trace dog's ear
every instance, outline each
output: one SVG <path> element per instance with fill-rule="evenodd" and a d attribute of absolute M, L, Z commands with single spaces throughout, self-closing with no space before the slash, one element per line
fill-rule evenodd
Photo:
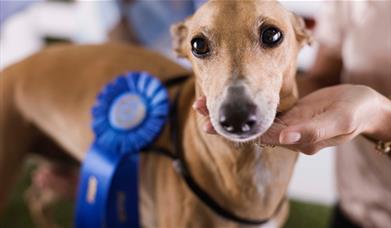
<path fill-rule="evenodd" d="M 306 45 L 307 44 L 311 44 L 313 38 L 310 31 L 307 29 L 304 21 L 302 17 L 299 16 L 294 13 L 291 13 L 291 19 L 296 38 L 299 43 L 300 47 L 302 47 Z"/>
<path fill-rule="evenodd" d="M 188 29 L 184 22 L 180 22 L 171 26 L 171 30 L 170 28 L 172 39 L 172 45 L 173 49 L 179 58 L 180 57 L 186 57 L 187 55 L 185 51 L 185 41 L 188 33 Z"/>

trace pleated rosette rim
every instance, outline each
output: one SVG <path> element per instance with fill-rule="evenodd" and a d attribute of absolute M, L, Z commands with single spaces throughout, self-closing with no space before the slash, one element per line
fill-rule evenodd
<path fill-rule="evenodd" d="M 104 149 L 114 153 L 134 153 L 139 151 L 151 143 L 159 134 L 167 118 L 169 110 L 169 103 L 168 92 L 158 79 L 145 72 L 131 72 L 126 74 L 121 75 L 107 85 L 97 96 L 97 101 L 92 110 L 92 128 L 95 134 L 95 144 Z M 120 129 L 114 126 L 110 121 L 110 113 L 113 103 L 124 94 L 138 95 L 145 107 L 145 115 L 141 122 L 129 129 Z"/>

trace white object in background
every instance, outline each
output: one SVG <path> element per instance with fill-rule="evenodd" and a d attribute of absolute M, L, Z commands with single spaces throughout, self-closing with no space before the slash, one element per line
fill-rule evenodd
<path fill-rule="evenodd" d="M 0 69 L 2 69 L 9 65 L 18 61 L 38 51 L 45 46 L 43 38 L 46 36 L 62 37 L 71 39 L 73 34 L 75 34 L 75 29 L 77 22 L 75 16 L 75 5 L 73 4 L 56 2 L 40 2 L 12 16 L 3 23 L 1 28 L 0 45 Z"/>
<path fill-rule="evenodd" d="M 326 148 L 314 155 L 309 156 L 301 154 L 295 167 L 294 173 L 289 186 L 288 193 L 290 197 L 301 200 L 311 202 L 315 202 L 330 205 L 336 202 L 337 194 L 336 196 L 335 181 L 335 148 Z"/>
<path fill-rule="evenodd" d="M 77 4 L 77 13 L 76 15 L 78 23 L 76 29 L 75 35 L 72 39 L 78 43 L 101 43 L 107 40 L 107 35 L 109 31 L 119 20 L 119 9 L 116 1 L 86 1 L 78 0 Z"/>
<path fill-rule="evenodd" d="M 77 43 L 100 43 L 106 41 L 108 31 L 118 20 L 119 15 L 118 10 L 114 1 L 82 1 L 74 3 L 50 2 L 43 2 L 37 3 L 26 9 L 21 11 L 7 19 L 1 26 L 0 39 L 0 70 L 9 65 L 18 61 L 38 51 L 44 47 L 43 38 L 49 36 L 63 38 L 71 40 Z"/>
<path fill-rule="evenodd" d="M 286 8 L 294 12 L 299 15 L 307 17 L 313 17 L 320 12 L 323 5 L 324 0 L 320 0 L 316 1 L 312 0 L 303 0 L 299 1 L 295 0 L 279 0 L 280 3 Z"/>
<path fill-rule="evenodd" d="M 29 13 L 31 16 L 32 22 L 32 26 L 36 27 L 39 35 L 42 37 L 47 36 L 63 38 L 72 39 L 76 31 L 76 27 L 78 23 L 76 16 L 78 5 L 70 3 L 52 2 L 46 2 L 40 4 L 35 7 L 31 8 Z"/>
<path fill-rule="evenodd" d="M 297 65 L 299 70 L 305 71 L 309 70 L 312 65 L 314 64 L 316 57 L 319 45 L 315 42 L 314 41 L 311 45 L 307 45 L 303 47 L 299 53 L 298 57 L 298 61 Z"/>
<path fill-rule="evenodd" d="M 0 70 L 11 64 L 16 62 L 25 57 L 41 49 L 43 45 L 42 40 L 35 37 L 31 34 L 38 34 L 35 26 L 31 26 L 31 21 L 27 19 L 28 15 L 21 14 L 17 14 L 9 18 L 7 22 L 2 25 L 0 35 Z"/>

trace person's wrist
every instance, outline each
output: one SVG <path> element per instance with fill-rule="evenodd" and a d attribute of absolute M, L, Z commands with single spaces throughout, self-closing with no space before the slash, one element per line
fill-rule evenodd
<path fill-rule="evenodd" d="M 374 103 L 377 107 L 377 111 L 376 115 L 374 115 L 372 119 L 368 119 L 368 121 L 367 128 L 362 133 L 374 139 L 380 140 L 383 141 L 391 141 L 391 102 L 390 98 L 384 96 L 375 91 L 374 91 L 376 99 L 375 103 Z"/>

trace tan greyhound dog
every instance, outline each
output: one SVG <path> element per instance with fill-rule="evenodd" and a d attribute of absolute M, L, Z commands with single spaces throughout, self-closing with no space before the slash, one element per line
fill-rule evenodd
<path fill-rule="evenodd" d="M 263 134 L 271 125 L 278 111 L 283 112 L 293 105 L 297 97 L 295 77 L 297 55 L 300 49 L 309 39 L 302 20 L 286 10 L 276 1 L 249 1 L 211 1 L 202 6 L 193 16 L 172 28 L 175 50 L 179 56 L 189 59 L 193 65 L 194 75 L 182 85 L 170 90 L 171 95 L 180 90 L 178 123 L 180 127 L 184 157 L 195 182 L 225 209 L 240 217 L 252 220 L 268 219 L 267 225 L 282 226 L 286 218 L 288 210 L 285 194 L 298 153 L 281 148 L 256 145 L 254 140 Z M 50 48 L 6 69 L 0 76 L 1 96 L 0 135 L 0 206 L 4 206 L 5 198 L 16 178 L 28 152 L 45 150 L 44 141 L 52 140 L 64 151 L 79 161 L 83 159 L 93 139 L 90 111 L 99 90 L 116 76 L 127 71 L 147 71 L 164 81 L 175 76 L 186 74 L 186 70 L 157 54 L 140 48 L 116 44 L 97 46 L 62 46 Z M 191 192 L 181 176 L 176 172 L 170 159 L 154 154 L 144 153 L 141 160 L 140 181 L 142 223 L 144 227 L 241 227 L 247 225 L 219 216 Z M 195 97 L 206 95 L 212 123 L 219 135 L 205 135 L 202 129 L 204 119 L 190 110 Z M 168 127 L 155 143 L 171 150 Z"/>

